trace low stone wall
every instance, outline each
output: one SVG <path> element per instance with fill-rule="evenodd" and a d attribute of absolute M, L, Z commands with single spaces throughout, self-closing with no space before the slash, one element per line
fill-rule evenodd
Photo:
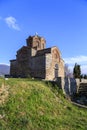
<path fill-rule="evenodd" d="M 87 83 L 87 79 L 81 79 L 82 84 L 83 83 Z"/>
<path fill-rule="evenodd" d="M 70 78 L 66 78 L 58 77 L 56 81 L 58 85 L 63 91 L 63 93 L 67 94 L 68 95 L 72 95 L 78 92 L 78 89 L 81 81 L 78 79 Z"/>

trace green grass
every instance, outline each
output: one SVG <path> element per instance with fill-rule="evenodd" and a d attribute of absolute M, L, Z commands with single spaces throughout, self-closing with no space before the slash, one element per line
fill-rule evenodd
<path fill-rule="evenodd" d="M 87 130 L 87 109 L 80 108 L 73 105 L 68 101 L 62 93 L 61 90 L 59 90 L 57 86 L 53 86 L 51 83 L 47 82 L 34 80 L 24 79 L 10 79 L 6 81 L 5 80 L 5 86 L 1 84 L 4 83 L 4 81 L 3 79 L 0 79 L 0 90 L 2 89 L 2 94 L 0 91 L 0 100 L 2 100 L 3 97 L 4 99 L 5 100 L 0 102 L 0 130 Z"/>

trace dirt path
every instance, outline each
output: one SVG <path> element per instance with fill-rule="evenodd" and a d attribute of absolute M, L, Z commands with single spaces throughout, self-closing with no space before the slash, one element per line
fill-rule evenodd
<path fill-rule="evenodd" d="M 6 99 L 7 100 L 9 92 L 8 91 L 9 87 L 4 85 L 3 83 L 2 86 L 0 88 L 0 105 L 4 103 L 5 103 Z"/>

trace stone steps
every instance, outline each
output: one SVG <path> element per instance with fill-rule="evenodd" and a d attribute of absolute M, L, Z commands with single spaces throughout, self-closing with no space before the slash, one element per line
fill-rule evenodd
<path fill-rule="evenodd" d="M 78 90 L 78 94 L 85 95 L 87 96 L 87 83 L 80 83 L 79 89 Z"/>

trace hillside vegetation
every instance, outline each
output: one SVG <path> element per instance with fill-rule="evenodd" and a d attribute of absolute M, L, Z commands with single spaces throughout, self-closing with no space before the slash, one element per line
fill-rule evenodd
<path fill-rule="evenodd" d="M 71 104 L 71 102 L 67 100 L 60 90 L 59 90 L 57 86 L 53 86 L 51 83 L 42 81 L 38 81 L 26 79 L 9 79 L 4 82 L 4 79 L 0 79 L 0 130 L 87 130 L 87 109 L 83 109 L 75 106 Z"/>

